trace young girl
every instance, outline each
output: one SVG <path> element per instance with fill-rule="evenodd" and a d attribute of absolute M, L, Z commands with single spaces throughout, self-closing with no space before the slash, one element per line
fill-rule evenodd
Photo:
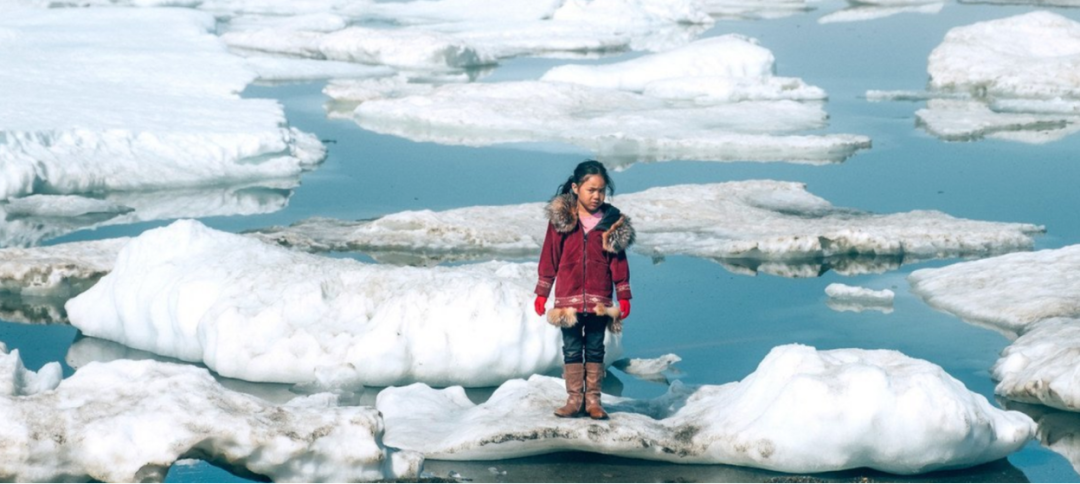
<path fill-rule="evenodd" d="M 580 163 L 546 208 L 549 221 L 539 265 L 539 281 L 536 287 L 535 311 L 540 315 L 544 314 L 546 301 L 556 280 L 554 308 L 548 314 L 548 322 L 562 328 L 565 379 L 568 398 L 566 405 L 554 411 L 556 416 L 565 418 L 578 417 L 585 413 L 594 419 L 606 419 L 607 415 L 600 403 L 601 385 L 605 375 L 604 358 L 605 327 L 616 333 L 621 331 L 621 320 L 629 316 L 631 295 L 628 266 L 625 251 L 634 241 L 635 233 L 628 218 L 616 208 L 605 202 L 605 193 L 614 193 L 614 187 L 604 166 L 596 161 L 591 160 Z M 612 293 L 613 284 L 619 307 L 613 306 Z"/>

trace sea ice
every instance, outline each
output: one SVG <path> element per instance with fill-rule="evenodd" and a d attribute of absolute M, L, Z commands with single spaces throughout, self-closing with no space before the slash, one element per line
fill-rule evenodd
<path fill-rule="evenodd" d="M 1080 130 L 1080 113 L 1058 112 L 1044 112 L 1057 107 L 1064 109 L 1067 105 L 1063 103 L 1054 104 L 1027 102 L 1018 103 L 998 101 L 993 104 L 978 100 L 931 99 L 927 103 L 927 107 L 916 112 L 917 124 L 942 140 L 961 141 L 979 139 L 983 137 L 1024 142 L 1035 144 L 1056 141 Z M 1034 108 L 1034 111 L 1023 111 L 1024 107 Z"/>
<path fill-rule="evenodd" d="M 346 482 L 417 478 L 424 460 L 420 454 L 385 447 L 382 443 L 383 422 L 377 410 L 369 407 L 321 407 L 299 404 L 276 405 L 221 387 L 206 370 L 186 365 L 131 360 L 89 364 L 77 372 L 51 389 L 27 396 L 0 395 L 0 436 L 5 444 L 0 450 L 0 477 L 22 482 L 89 480 L 109 482 L 142 482 L 163 480 L 170 466 L 179 460 L 194 458 L 212 462 L 249 477 L 263 476 L 277 482 Z"/>
<path fill-rule="evenodd" d="M 179 9 L 12 9 L 0 21 L 5 41 L 0 43 L 0 85 L 6 87 L 0 91 L 0 163 L 5 167 L 0 176 L 0 200 L 40 193 L 64 194 L 214 185 L 296 176 L 313 167 L 326 155 L 323 145 L 311 135 L 287 126 L 281 106 L 272 100 L 241 99 L 238 94 L 255 76 L 238 57 L 229 54 L 213 34 L 214 18 L 206 14 Z"/>
<path fill-rule="evenodd" d="M 62 378 L 62 369 L 59 363 L 53 362 L 46 364 L 36 372 L 28 370 L 24 367 L 18 349 L 13 350 L 9 353 L 5 344 L 0 341 L 0 400 L 23 396 L 33 395 L 52 390 L 58 386 Z"/>
<path fill-rule="evenodd" d="M 1068 318 L 1055 318 L 1038 322 L 1002 351 L 1001 356 L 992 369 L 992 375 L 998 382 L 994 393 L 1012 400 L 1029 403 L 1035 403 L 1070 411 L 1080 411 L 1080 332 L 1080 319 Z"/>
<path fill-rule="evenodd" d="M 624 358 L 612 363 L 613 367 L 629 375 L 648 381 L 653 381 L 665 384 L 669 383 L 668 379 L 663 373 L 673 369 L 673 365 L 681 361 L 680 357 L 674 354 L 666 354 L 659 357 L 650 359 L 632 358 Z"/>
<path fill-rule="evenodd" d="M 834 283 L 827 286 L 825 290 L 828 297 L 827 304 L 830 308 L 839 311 L 846 311 L 861 312 L 867 310 L 877 310 L 887 314 L 893 311 L 894 292 L 890 290 L 873 290 L 861 287 L 849 286 L 844 284 Z"/>
<path fill-rule="evenodd" d="M 875 20 L 903 13 L 938 14 L 946 3 L 938 1 L 925 2 L 921 1 L 911 2 L 889 2 L 871 3 L 853 0 L 851 7 L 822 16 L 817 21 L 822 24 L 861 21 Z"/>
<path fill-rule="evenodd" d="M 933 210 L 880 215 L 837 207 L 806 191 L 804 184 L 764 180 L 661 187 L 615 197 L 611 202 L 632 218 L 637 232 L 636 251 L 655 256 L 679 254 L 718 259 L 737 268 L 747 260 L 807 263 L 807 270 L 818 276 L 824 259 L 849 257 L 856 261 L 843 268 L 857 274 L 858 253 L 869 257 L 868 268 L 877 267 L 875 257 L 920 259 L 962 255 L 985 255 L 1031 248 L 1033 235 L 1044 230 L 1036 225 L 961 220 Z M 282 245 L 312 251 L 362 251 L 384 261 L 411 263 L 483 256 L 509 258 L 534 256 L 538 253 L 546 224 L 540 202 L 519 205 L 469 207 L 437 212 L 426 210 L 395 213 L 370 221 L 348 222 L 325 219 L 311 219 L 287 228 L 269 228 L 253 235 Z"/>
<path fill-rule="evenodd" d="M 812 9 L 806 0 L 702 0 L 700 5 L 713 17 L 719 19 L 733 19 L 737 20 L 750 19 L 777 19 L 806 12 Z"/>
<path fill-rule="evenodd" d="M 1080 244 L 1057 249 L 1010 254 L 976 261 L 959 263 L 936 269 L 923 269 L 915 271 L 908 277 L 912 292 L 920 296 L 932 307 L 955 315 L 971 323 L 989 326 L 1011 337 L 1023 333 L 1041 320 L 1059 317 L 1080 317 L 1080 279 L 1074 276 L 1080 272 Z"/>
<path fill-rule="evenodd" d="M 383 386 L 421 381 L 436 385 L 492 386 L 510 379 L 553 370 L 561 366 L 561 333 L 533 312 L 536 263 L 521 264 L 497 262 L 456 267 L 420 268 L 384 266 L 309 255 L 270 245 L 251 238 L 212 230 L 195 221 L 178 221 L 167 227 L 146 232 L 129 242 L 120 252 L 113 271 L 66 305 L 70 321 L 85 334 L 182 360 L 200 362 L 222 376 L 254 381 L 317 384 L 321 386 Z M 618 359 L 621 352 L 618 335 L 609 335 L 607 345 L 609 361 Z"/>
<path fill-rule="evenodd" d="M 103 276 L 111 271 L 116 257 L 120 250 L 130 239 L 126 237 L 93 241 L 75 242 L 31 249 L 12 248 L 0 249 L 0 292 L 5 292 L 29 296 L 47 296 L 68 297 L 82 292 L 87 289 Z"/>
<path fill-rule="evenodd" d="M 675 383 L 663 397 L 640 401 L 604 396 L 611 420 L 559 419 L 550 413 L 566 399 L 562 380 L 540 376 L 506 382 L 483 405 L 472 404 L 459 386 L 436 391 L 423 383 L 381 391 L 376 402 L 386 421 L 385 443 L 424 453 L 428 458 L 454 460 L 494 460 L 564 451 L 588 451 L 627 457 L 685 463 L 712 463 L 749 466 L 787 472 L 821 472 L 866 467 L 899 474 L 914 474 L 940 469 L 967 467 L 999 459 L 1023 447 L 1034 435 L 1035 423 L 1024 414 L 996 409 L 983 396 L 974 394 L 936 365 L 891 351 L 845 350 L 820 351 L 796 344 L 774 348 L 751 375 L 737 383 L 692 387 Z"/>

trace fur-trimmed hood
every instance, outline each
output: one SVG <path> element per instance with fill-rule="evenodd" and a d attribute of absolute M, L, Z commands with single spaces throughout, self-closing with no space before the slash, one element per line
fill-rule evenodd
<path fill-rule="evenodd" d="M 604 212 L 604 217 L 593 230 L 601 230 L 603 234 L 603 247 L 606 252 L 619 253 L 629 248 L 635 241 L 636 233 L 630 222 L 630 218 L 622 213 L 615 207 L 606 203 L 601 208 Z M 545 214 L 557 232 L 564 234 L 574 231 L 578 226 L 577 199 L 573 193 L 568 193 L 555 196 L 545 207 Z"/>

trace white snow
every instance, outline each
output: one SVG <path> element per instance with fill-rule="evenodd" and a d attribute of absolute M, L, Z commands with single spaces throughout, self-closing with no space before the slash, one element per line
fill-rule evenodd
<path fill-rule="evenodd" d="M 1038 11 L 1001 19 L 988 21 L 951 29 L 943 42 L 930 54 L 928 67 L 931 88 L 947 90 L 969 90 L 992 96 L 1041 98 L 1057 96 L 1080 97 L 1080 24 L 1061 15 L 1045 11 Z"/>
<path fill-rule="evenodd" d="M 553 370 L 561 366 L 561 332 L 532 311 L 536 265 L 497 262 L 456 267 L 426 269 L 365 264 L 350 260 L 318 257 L 272 246 L 248 237 L 211 230 L 195 221 L 179 221 L 165 228 L 147 231 L 122 248 L 113 271 L 65 306 L 72 324 L 85 334 L 170 357 L 203 363 L 219 375 L 251 381 L 318 384 L 322 386 L 383 386 L 421 381 L 436 385 L 490 386 L 514 378 Z M 619 358 L 621 351 L 618 335 L 609 335 L 607 346 L 610 362 Z"/>
<path fill-rule="evenodd" d="M 370 66 L 347 62 L 253 55 L 245 58 L 245 66 L 257 73 L 259 81 L 268 82 L 299 81 L 305 81 L 325 79 L 358 79 L 379 78 L 394 75 L 395 71 L 389 67 L 381 66 Z"/>
<path fill-rule="evenodd" d="M 1037 323 L 1002 351 L 1001 356 L 992 369 L 992 375 L 998 382 L 994 393 L 1016 401 L 1040 404 L 1064 410 L 1080 411 L 1080 341 L 1080 319 L 1066 318 L 1053 318 Z"/>
<path fill-rule="evenodd" d="M 62 369 L 59 363 L 51 362 L 45 365 L 36 372 L 28 370 L 24 367 L 18 349 L 9 352 L 5 344 L 0 341 L 0 400 L 21 396 L 33 395 L 52 390 L 58 386 L 62 378 Z"/>
<path fill-rule="evenodd" d="M 126 238 L 115 238 L 95 241 L 77 242 L 30 249 L 14 248 L 0 249 L 0 291 L 29 296 L 69 296 L 80 293 L 106 274 L 111 271 L 116 257 L 120 250 L 130 239 Z"/>
<path fill-rule="evenodd" d="M 999 459 L 1023 447 L 1035 432 L 1035 423 L 1024 414 L 996 409 L 983 396 L 974 394 L 936 365 L 895 352 L 851 349 L 820 351 L 793 344 L 774 348 L 751 375 L 736 384 L 690 387 L 675 383 L 667 394 L 654 400 L 637 401 L 604 396 L 611 420 L 558 419 L 550 413 L 566 399 L 562 380 L 541 376 L 506 382 L 482 405 L 472 404 L 459 386 L 437 391 L 421 384 L 381 391 L 376 404 L 386 420 L 386 444 L 423 452 L 430 459 L 469 460 L 502 459 L 564 451 L 585 451 L 670 462 L 742 465 L 786 472 L 808 473 L 867 467 L 899 474 L 913 474 L 948 468 L 961 468 Z"/>
<path fill-rule="evenodd" d="M 175 461 L 196 457 L 282 482 L 349 482 L 418 477 L 424 458 L 417 453 L 386 448 L 382 443 L 383 422 L 376 410 L 369 407 L 315 407 L 273 404 L 221 387 L 206 370 L 190 366 L 146 361 L 120 361 L 86 366 L 51 390 L 28 396 L 0 396 L 0 437 L 5 444 L 0 450 L 0 476 L 20 482 L 91 480 L 110 482 L 161 481 Z"/>
<path fill-rule="evenodd" d="M 954 264 L 943 268 L 916 270 L 908 278 L 912 292 L 920 296 L 932 307 L 955 315 L 969 322 L 990 326 L 1010 336 L 1022 333 L 1041 320 L 1058 317 L 1080 317 L 1080 280 L 1076 276 L 1080 271 L 1080 244 L 1057 249 L 1010 254 L 981 260 Z"/>
<path fill-rule="evenodd" d="M 294 176 L 320 162 L 326 151 L 315 137 L 287 127 L 281 106 L 271 100 L 241 99 L 238 94 L 254 77 L 239 58 L 229 54 L 213 34 L 214 18 L 207 14 L 182 9 L 15 9 L 6 12 L 0 23 L 6 41 L 0 42 L 0 84 L 6 87 L 0 91 L 0 134 L 0 161 L 5 168 L 0 179 L 0 200 L 42 192 L 61 194 L 211 185 Z"/>
<path fill-rule="evenodd" d="M 870 3 L 859 1 L 853 1 L 851 7 L 822 16 L 817 21 L 822 24 L 874 20 L 884 18 L 903 13 L 916 13 L 934 15 L 941 11 L 946 3 L 937 1 L 925 2 L 886 2 Z"/>
<path fill-rule="evenodd" d="M 636 251 L 650 255 L 688 255 L 725 260 L 734 263 L 744 259 L 792 262 L 808 261 L 807 270 L 816 275 L 821 271 L 821 258 L 852 259 L 849 266 L 892 267 L 897 256 L 914 259 L 966 255 L 984 255 L 1031 248 L 1033 235 L 1044 230 L 1036 225 L 974 221 L 955 218 L 933 210 L 890 214 L 875 214 L 833 206 L 829 202 L 808 192 L 801 183 L 758 180 L 725 183 L 660 187 L 614 197 L 610 202 L 631 217 L 637 233 Z M 471 254 L 504 257 L 530 257 L 538 253 L 547 222 L 542 212 L 543 202 L 516 205 L 467 207 L 439 212 L 425 210 L 394 213 L 371 221 L 349 222 L 313 218 L 288 228 L 270 228 L 253 235 L 287 246 L 314 251 L 337 250 L 366 252 L 383 261 L 455 259 Z M 855 254 L 867 255 L 869 260 L 860 260 Z M 846 261 L 836 261 L 842 268 Z"/>

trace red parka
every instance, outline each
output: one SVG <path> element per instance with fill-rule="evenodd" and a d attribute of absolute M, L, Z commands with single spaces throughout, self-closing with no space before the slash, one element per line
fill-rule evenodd
<path fill-rule="evenodd" d="M 573 193 L 555 196 L 546 208 L 549 222 L 539 262 L 539 280 L 534 292 L 539 296 L 548 298 L 554 284 L 555 290 L 554 311 L 549 312 L 549 321 L 559 326 L 570 325 L 576 320 L 572 312 L 586 312 L 600 314 L 618 315 L 618 307 L 613 304 L 612 286 L 618 300 L 631 300 L 630 277 L 625 251 L 634 241 L 635 233 L 628 218 L 616 208 L 606 203 L 601 207 L 605 215 L 595 228 L 586 234 L 578 219 L 577 201 Z"/>

